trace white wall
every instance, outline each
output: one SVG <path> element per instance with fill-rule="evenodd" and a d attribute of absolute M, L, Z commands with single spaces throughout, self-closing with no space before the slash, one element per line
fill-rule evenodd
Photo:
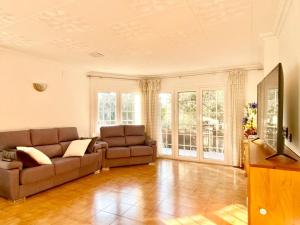
<path fill-rule="evenodd" d="M 300 153 L 300 88 L 299 81 L 300 83 L 300 31 L 299 27 L 300 15 L 300 0 L 293 0 L 288 12 L 284 25 L 282 29 L 278 38 L 279 42 L 279 61 L 281 61 L 283 65 L 285 79 L 284 110 L 284 125 L 288 126 L 290 131 L 293 136 L 293 140 L 291 143 L 287 142 L 288 145 L 296 150 Z"/>
<path fill-rule="evenodd" d="M 53 61 L 47 60 L 42 60 L 39 58 L 11 50 L 0 49 L 0 94 L 1 98 L 0 115 L 0 131 L 34 128 L 42 128 L 66 126 L 77 126 L 80 135 L 84 136 L 89 134 L 89 93 L 88 78 L 85 77 L 83 71 L 74 69 Z M 48 89 L 44 92 L 38 92 L 33 89 L 32 82 L 44 82 L 48 84 Z"/>
<path fill-rule="evenodd" d="M 278 62 L 282 62 L 284 74 L 284 122 L 284 126 L 288 126 L 289 130 L 293 136 L 292 142 L 286 141 L 285 143 L 292 149 L 300 154 L 300 98 L 299 100 L 300 92 L 300 42 L 300 28 L 298 30 L 300 18 L 300 1 L 296 0 L 291 0 L 291 4 L 288 9 L 286 16 L 283 16 L 284 19 L 279 34 L 276 36 L 265 39 L 264 48 L 264 61 L 265 75 L 269 73 L 272 68 L 275 67 Z"/>

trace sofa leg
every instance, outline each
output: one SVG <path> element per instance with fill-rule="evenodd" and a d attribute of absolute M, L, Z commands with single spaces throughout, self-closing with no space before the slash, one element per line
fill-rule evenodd
<path fill-rule="evenodd" d="M 94 172 L 95 175 L 100 173 L 100 170 L 98 170 Z"/>
<path fill-rule="evenodd" d="M 103 169 L 102 167 L 102 171 L 109 171 L 111 169 L 108 167 L 104 167 Z"/>
<path fill-rule="evenodd" d="M 155 164 L 155 162 L 151 162 L 147 165 L 154 166 Z"/>
<path fill-rule="evenodd" d="M 27 197 L 25 197 L 18 199 L 10 201 L 14 204 L 16 204 L 25 202 L 26 198 Z"/>

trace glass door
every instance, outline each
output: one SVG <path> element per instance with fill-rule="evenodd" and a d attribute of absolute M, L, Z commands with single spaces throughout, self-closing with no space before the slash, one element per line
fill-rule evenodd
<path fill-rule="evenodd" d="M 164 156 L 171 156 L 173 155 L 172 146 L 173 146 L 172 141 L 172 115 L 173 117 L 172 108 L 172 94 L 168 93 L 161 93 L 159 94 L 160 114 L 160 138 L 161 140 L 159 141 L 160 145 L 159 151 L 159 155 Z"/>
<path fill-rule="evenodd" d="M 224 90 L 220 89 L 221 90 L 202 90 L 202 109 L 201 128 L 202 126 L 201 148 L 203 151 L 203 160 L 223 161 L 225 160 L 224 143 L 224 131 L 225 127 L 224 118 Z"/>
<path fill-rule="evenodd" d="M 178 156 L 188 158 L 198 158 L 197 143 L 197 103 L 196 98 L 197 100 L 197 91 L 189 91 L 187 92 L 178 92 L 177 98 L 178 118 Z"/>

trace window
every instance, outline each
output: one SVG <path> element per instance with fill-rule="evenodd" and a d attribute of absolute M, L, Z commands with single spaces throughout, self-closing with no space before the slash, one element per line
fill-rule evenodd
<path fill-rule="evenodd" d="M 196 101 L 196 92 L 179 92 L 178 95 L 178 142 L 179 156 L 197 157 L 197 131 L 196 106 L 197 108 Z"/>
<path fill-rule="evenodd" d="M 160 121 L 161 141 L 161 145 L 160 154 L 165 155 L 172 155 L 172 98 L 171 94 L 167 93 L 161 93 L 159 94 L 160 112 Z"/>
<path fill-rule="evenodd" d="M 116 124 L 116 93 L 110 92 L 106 92 L 108 93 L 98 93 L 98 116 L 97 127 Z"/>
<path fill-rule="evenodd" d="M 135 93 L 124 93 L 106 92 L 102 92 L 97 94 L 98 105 L 97 120 L 96 128 L 98 132 L 101 126 L 106 126 L 120 124 L 141 124 L 141 99 L 139 94 Z"/>
<path fill-rule="evenodd" d="M 203 144 L 204 158 L 207 159 L 220 160 L 224 160 L 224 90 L 204 90 L 202 93 L 202 138 Z"/>
<path fill-rule="evenodd" d="M 121 96 L 122 109 L 122 114 L 121 123 L 124 124 L 140 124 L 141 120 L 141 102 L 140 95 L 135 93 L 122 93 Z"/>

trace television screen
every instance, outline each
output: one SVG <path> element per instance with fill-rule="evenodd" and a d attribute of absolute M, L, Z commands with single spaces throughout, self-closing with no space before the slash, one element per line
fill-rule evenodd
<path fill-rule="evenodd" d="M 283 126 L 283 73 L 281 64 L 278 64 L 258 85 L 257 91 L 258 95 L 258 100 L 257 98 L 258 106 L 258 118 L 257 122 L 258 128 L 258 135 L 265 143 L 278 152 L 283 152 L 284 147 Z"/>

